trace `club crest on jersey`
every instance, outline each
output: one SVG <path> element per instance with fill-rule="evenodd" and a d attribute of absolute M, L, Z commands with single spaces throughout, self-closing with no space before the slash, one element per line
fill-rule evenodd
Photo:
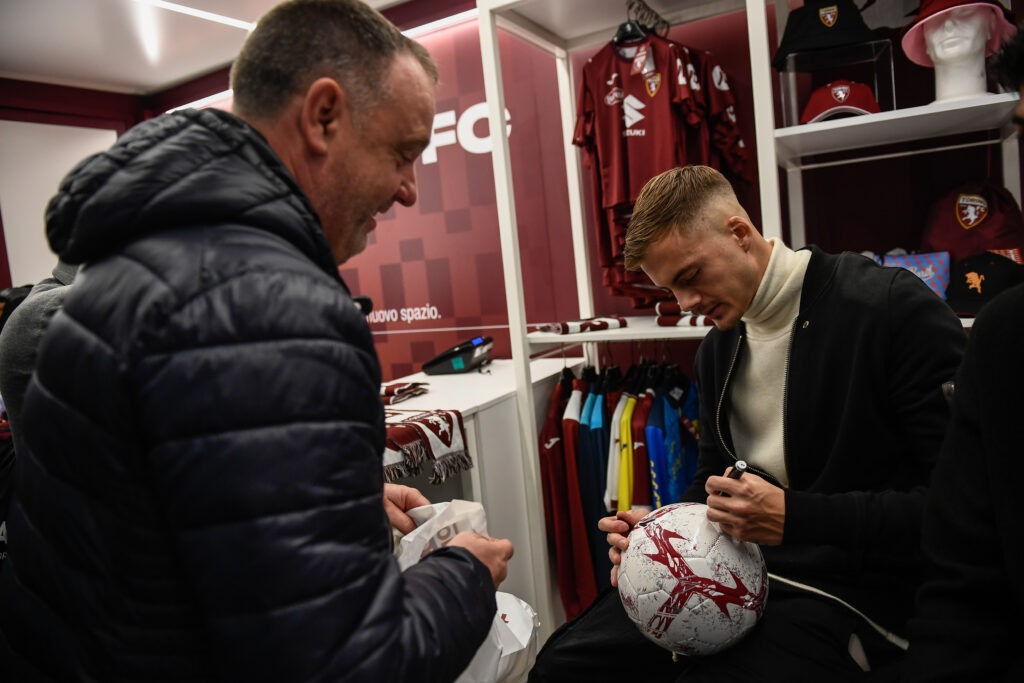
<path fill-rule="evenodd" d="M 831 5 L 825 7 L 819 8 L 819 18 L 824 25 L 830 28 L 834 26 L 838 17 L 838 5 Z"/>
<path fill-rule="evenodd" d="M 986 218 L 989 209 L 988 204 L 985 198 L 976 194 L 960 194 L 956 204 L 956 209 L 957 219 L 960 225 L 966 230 L 972 229 L 982 222 Z"/>
<path fill-rule="evenodd" d="M 644 76 L 647 94 L 653 98 L 659 91 L 662 81 L 662 77 L 660 73 L 651 73 Z"/>
<path fill-rule="evenodd" d="M 837 102 L 842 103 L 846 101 L 850 94 L 850 85 L 836 85 L 832 87 L 831 92 L 833 99 Z"/>
<path fill-rule="evenodd" d="M 624 91 L 618 87 L 614 87 L 605 95 L 604 100 L 605 104 L 609 106 L 613 106 L 624 100 Z"/>

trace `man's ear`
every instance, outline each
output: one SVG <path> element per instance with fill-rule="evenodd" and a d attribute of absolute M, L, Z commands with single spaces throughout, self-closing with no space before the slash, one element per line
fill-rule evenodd
<path fill-rule="evenodd" d="M 745 251 L 749 249 L 751 241 L 752 226 L 744 217 L 737 215 L 733 215 L 726 220 L 733 237 Z"/>
<path fill-rule="evenodd" d="M 316 80 L 308 88 L 302 103 L 300 129 L 307 148 L 317 155 L 326 155 L 332 138 L 339 134 L 344 117 L 348 115 L 345 93 L 338 82 L 333 79 L 325 77 Z"/>

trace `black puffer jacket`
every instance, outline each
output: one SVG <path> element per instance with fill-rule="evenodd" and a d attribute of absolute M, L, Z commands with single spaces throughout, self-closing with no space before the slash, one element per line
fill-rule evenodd
<path fill-rule="evenodd" d="M 495 612 L 494 591 L 487 568 L 463 549 L 442 549 L 403 575 L 389 552 L 387 521 L 382 508 L 383 411 L 379 396 L 380 372 L 368 326 L 341 282 L 315 212 L 283 165 L 258 133 L 229 114 L 210 110 L 169 115 L 137 126 L 108 151 L 82 163 L 66 178 L 47 215 L 51 244 L 66 262 L 86 264 L 41 346 L 38 369 L 26 395 L 23 419 L 26 450 L 19 453 L 15 498 L 9 520 L 10 556 L 0 576 L 0 681 L 435 681 L 455 679 L 483 639 Z"/>

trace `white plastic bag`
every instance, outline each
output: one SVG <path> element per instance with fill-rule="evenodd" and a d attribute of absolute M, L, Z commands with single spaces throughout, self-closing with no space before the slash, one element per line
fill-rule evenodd
<path fill-rule="evenodd" d="M 443 546 L 457 534 L 463 531 L 473 531 L 487 536 L 486 516 L 481 503 L 456 499 L 449 502 L 443 502 L 411 509 L 406 512 L 417 525 L 416 529 L 401 538 L 397 546 L 397 556 L 400 568 L 404 570 L 420 561 L 423 556 Z"/>
<path fill-rule="evenodd" d="M 455 683 L 509 683 L 525 680 L 536 659 L 538 645 L 537 636 L 539 620 L 535 611 L 530 605 L 512 594 L 496 592 L 498 609 L 487 636 L 467 668 L 457 679 Z"/>
<path fill-rule="evenodd" d="M 497 610 L 488 634 L 465 671 L 461 674 L 455 683 L 512 683 L 525 680 L 534 663 L 538 648 L 537 635 L 539 628 L 539 620 L 535 611 L 528 603 L 513 595 L 498 591 L 496 595 Z M 396 553 L 400 567 L 404 570 L 420 561 L 423 556 L 444 545 L 458 533 L 467 530 L 487 535 L 486 515 L 480 502 L 455 500 L 414 508 L 406 512 L 419 526 L 396 543 Z"/>

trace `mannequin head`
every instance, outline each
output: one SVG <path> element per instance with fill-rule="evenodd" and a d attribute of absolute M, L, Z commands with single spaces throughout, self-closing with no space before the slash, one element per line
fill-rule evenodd
<path fill-rule="evenodd" d="M 954 8 L 931 17 L 923 23 L 923 32 L 927 53 L 934 64 L 935 76 L 936 101 L 948 100 L 982 94 L 988 91 L 985 76 L 985 58 L 986 46 L 991 34 L 991 12 L 973 5 Z"/>
<path fill-rule="evenodd" d="M 935 69 L 936 100 L 946 100 L 986 93 L 985 57 L 994 53 L 1007 38 L 1015 32 L 1015 27 L 1007 21 L 1003 8 L 996 0 L 922 0 L 917 17 L 906 29 L 902 41 L 904 52 L 915 63 Z"/>
<path fill-rule="evenodd" d="M 991 12 L 974 5 L 961 6 L 936 15 L 923 22 L 923 34 L 927 53 L 936 68 L 947 64 L 984 62 L 986 47 L 991 34 Z"/>

